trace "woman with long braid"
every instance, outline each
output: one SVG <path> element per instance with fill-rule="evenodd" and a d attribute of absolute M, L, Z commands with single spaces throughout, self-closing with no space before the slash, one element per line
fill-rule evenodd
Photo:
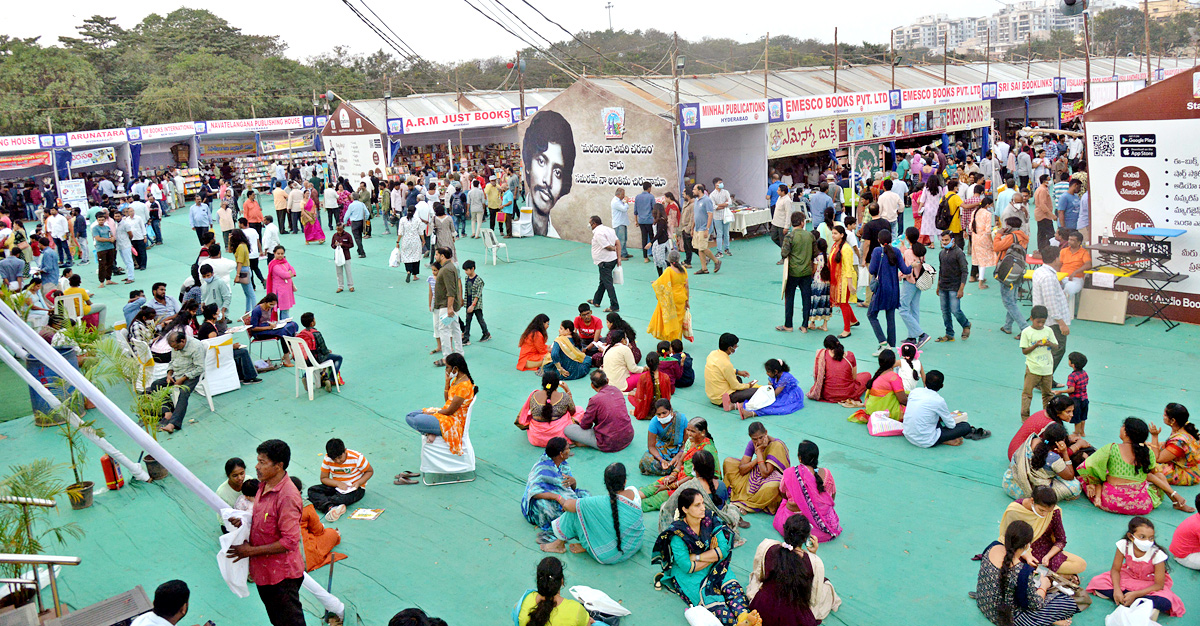
<path fill-rule="evenodd" d="M 565 501 L 563 505 L 564 513 L 551 523 L 551 530 L 557 541 L 541 545 L 542 551 L 563 553 L 569 543 L 572 552 L 587 552 L 602 564 L 615 564 L 629 559 L 639 552 L 645 531 L 638 489 L 626 487 L 626 469 L 622 463 L 614 463 L 605 468 L 604 477 L 607 496 L 600 495 Z"/>
<path fill-rule="evenodd" d="M 564 585 L 563 569 L 561 561 L 554 557 L 546 557 L 539 563 L 536 573 L 536 590 L 528 590 L 518 603 L 514 613 L 514 617 L 518 626 L 587 626 L 592 621 L 583 605 L 574 600 L 563 598 L 560 593 Z"/>
<path fill-rule="evenodd" d="M 994 541 L 983 553 L 977 583 L 975 599 L 980 610 L 987 619 L 998 626 L 1010 626 L 1016 623 L 1026 626 L 1045 626 L 1065 622 L 1078 611 L 1075 601 L 1067 596 L 1050 592 L 1051 578 L 1037 575 L 1036 570 L 1022 559 L 1034 535 L 1032 527 L 1024 521 L 1015 521 L 1006 528 L 1003 544 Z"/>

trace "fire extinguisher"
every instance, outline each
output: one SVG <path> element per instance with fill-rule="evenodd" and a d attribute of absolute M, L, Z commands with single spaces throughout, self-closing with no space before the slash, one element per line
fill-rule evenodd
<path fill-rule="evenodd" d="M 116 490 L 122 488 L 125 484 L 120 467 L 109 455 L 105 454 L 100 459 L 107 488 L 110 490 Z"/>

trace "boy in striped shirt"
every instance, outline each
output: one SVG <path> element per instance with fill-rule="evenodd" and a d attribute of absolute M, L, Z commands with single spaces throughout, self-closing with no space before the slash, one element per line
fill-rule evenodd
<path fill-rule="evenodd" d="M 361 453 L 347 449 L 341 439 L 333 438 L 326 443 L 326 454 L 322 462 L 319 484 L 311 486 L 308 491 L 308 496 L 315 509 L 325 514 L 326 521 L 333 522 L 345 513 L 347 506 L 361 500 L 365 493 L 365 484 L 373 475 L 373 468 Z"/>

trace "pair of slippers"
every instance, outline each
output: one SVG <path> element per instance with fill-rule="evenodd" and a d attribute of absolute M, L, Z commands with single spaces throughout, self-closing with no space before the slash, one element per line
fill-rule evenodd
<path fill-rule="evenodd" d="M 420 476 L 420 473 L 409 471 L 405 471 L 394 476 L 394 485 L 410 485 L 417 484 L 418 481 L 412 480 Z"/>

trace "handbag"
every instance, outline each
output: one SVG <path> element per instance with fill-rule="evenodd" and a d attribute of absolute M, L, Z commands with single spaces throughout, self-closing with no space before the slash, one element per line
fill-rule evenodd
<path fill-rule="evenodd" d="M 918 290 L 925 291 L 930 289 L 934 284 L 934 280 L 937 273 L 933 266 L 926 262 L 922 263 L 922 273 L 916 278 L 915 285 Z"/>
<path fill-rule="evenodd" d="M 689 341 L 694 341 L 692 315 L 690 311 L 690 306 L 685 311 L 684 319 L 682 323 L 682 334 L 683 338 Z"/>
<path fill-rule="evenodd" d="M 754 394 L 745 404 L 745 408 L 750 411 L 757 411 L 770 405 L 775 402 L 776 398 L 773 388 L 769 385 L 758 387 Z"/>
<path fill-rule="evenodd" d="M 903 423 L 889 417 L 889 412 L 885 410 L 871 413 L 867 422 L 869 434 L 873 436 L 897 436 L 903 434 Z"/>
<path fill-rule="evenodd" d="M 1092 605 L 1092 598 L 1081 585 L 1068 579 L 1062 575 L 1052 571 L 1047 570 L 1044 575 L 1049 577 L 1053 583 L 1053 587 L 1061 594 L 1071 598 L 1076 603 L 1078 611 L 1081 612 Z M 961 421 L 966 421 L 966 413 L 961 415 Z M 957 419 L 960 417 L 952 413 Z"/>
<path fill-rule="evenodd" d="M 338 248 L 335 248 L 335 255 L 334 262 L 336 267 L 343 267 L 346 263 L 345 255 L 342 249 Z"/>
<path fill-rule="evenodd" d="M 620 264 L 613 270 L 612 277 L 612 281 L 614 285 L 620 285 L 624 283 L 623 276 L 623 268 Z"/>

